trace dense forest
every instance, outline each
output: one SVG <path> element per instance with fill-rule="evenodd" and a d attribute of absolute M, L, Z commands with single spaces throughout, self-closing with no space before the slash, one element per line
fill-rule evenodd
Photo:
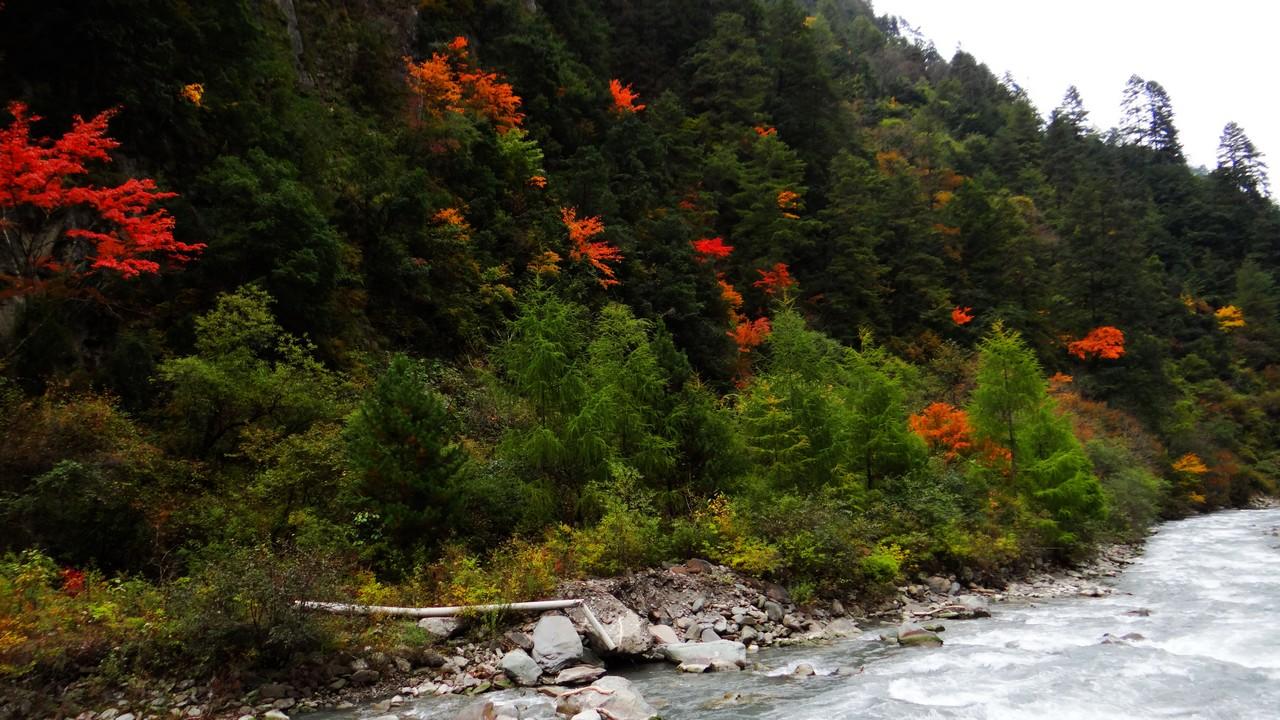
<path fill-rule="evenodd" d="M 1274 489 L 1280 466 L 1280 220 L 1260 153 L 1235 123 L 1224 130 L 1216 169 L 1187 166 L 1168 93 L 1152 78 L 1116 88 L 1122 126 L 1097 129 L 1076 90 L 1047 110 L 963 51 L 949 59 L 862 0 L 103 0 L 7 0 L 0 7 L 0 679 L 23 683 L 70 672 L 125 673 L 268 666 L 296 652 L 378 637 L 379 626 L 339 625 L 295 614 L 287 602 L 299 596 L 420 605 L 545 597 L 558 580 L 702 557 L 784 585 L 797 601 L 882 594 L 923 570 L 991 580 L 1038 562 L 1072 562 L 1102 541 L 1139 538 L 1153 520 L 1239 504 Z"/>

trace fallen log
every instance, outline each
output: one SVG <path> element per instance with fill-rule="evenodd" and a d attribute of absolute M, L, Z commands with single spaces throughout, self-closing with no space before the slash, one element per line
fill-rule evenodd
<path fill-rule="evenodd" d="M 611 651 L 616 649 L 616 644 L 583 599 L 568 599 L 465 606 L 419 607 L 397 607 L 314 601 L 295 601 L 295 605 L 303 609 L 349 615 L 382 615 L 421 618 L 436 617 L 452 617 L 460 614 L 514 611 L 540 611 L 580 607 L 588 624 L 605 649 Z"/>

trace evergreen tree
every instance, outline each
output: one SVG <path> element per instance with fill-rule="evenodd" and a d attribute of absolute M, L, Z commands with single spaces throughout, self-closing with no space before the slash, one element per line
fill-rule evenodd
<path fill-rule="evenodd" d="M 1269 182 L 1266 165 L 1262 160 L 1263 155 L 1257 149 L 1240 126 L 1233 122 L 1229 122 L 1224 129 L 1219 143 L 1217 173 L 1223 176 L 1243 192 L 1269 196 Z"/>

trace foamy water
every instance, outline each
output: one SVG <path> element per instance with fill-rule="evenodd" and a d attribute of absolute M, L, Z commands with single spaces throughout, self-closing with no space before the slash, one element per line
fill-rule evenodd
<path fill-rule="evenodd" d="M 662 664 L 625 672 L 667 720 L 750 718 L 785 720 L 887 719 L 1064 720 L 1133 720 L 1145 718 L 1280 719 L 1280 536 L 1280 510 L 1225 512 L 1164 525 L 1150 540 L 1143 556 L 1114 581 L 1115 593 L 1103 598 L 1069 598 L 1028 605 L 996 605 L 990 619 L 948 622 L 943 648 L 890 648 L 874 640 L 876 633 L 821 648 L 769 650 L 758 655 L 763 671 L 685 676 Z M 460 702 L 430 699 L 400 709 L 406 718 L 452 718 Z M 1101 644 L 1102 637 L 1139 633 L 1144 639 L 1120 644 Z M 799 663 L 812 664 L 820 676 L 792 677 L 788 674 Z M 822 676 L 839 668 L 860 668 L 860 674 Z M 364 718 L 374 713 L 360 711 L 335 717 Z M 1151 612 L 1146 616 L 1125 614 L 1142 608 Z"/>

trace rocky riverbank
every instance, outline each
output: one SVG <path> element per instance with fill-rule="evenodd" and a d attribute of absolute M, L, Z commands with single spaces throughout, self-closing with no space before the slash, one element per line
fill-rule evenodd
<path fill-rule="evenodd" d="M 1112 546 L 1102 549 L 1094 560 L 1079 568 L 1039 567 L 1015 580 L 985 585 L 955 577 L 929 576 L 898 588 L 896 595 L 874 603 L 847 598 L 797 605 L 784 588 L 699 560 L 613 578 L 566 582 L 558 588 L 559 598 L 585 598 L 616 647 L 611 652 L 593 632 L 579 608 L 536 617 L 516 617 L 507 625 L 428 618 L 418 624 L 432 639 L 430 646 L 317 655 L 302 660 L 280 677 L 242 694 L 187 681 L 132 685 L 104 694 L 86 681 L 63 690 L 65 712 L 54 717 L 81 720 L 158 720 L 162 718 L 194 718 L 283 720 L 317 710 L 369 706 L 384 720 L 398 719 L 397 709 L 412 697 L 453 694 L 479 695 L 489 690 L 519 686 L 543 687 L 549 703 L 581 711 L 596 711 L 595 705 L 575 701 L 624 694 L 606 668 L 642 662 L 666 661 L 686 672 L 732 672 L 749 665 L 749 656 L 763 647 L 802 643 L 820 643 L 856 635 L 875 625 L 890 628 L 884 638 L 906 644 L 931 644 L 933 623 L 986 616 L 992 603 L 1027 602 L 1070 595 L 1101 596 L 1111 592 L 1106 584 L 1138 555 L 1136 546 Z"/>

